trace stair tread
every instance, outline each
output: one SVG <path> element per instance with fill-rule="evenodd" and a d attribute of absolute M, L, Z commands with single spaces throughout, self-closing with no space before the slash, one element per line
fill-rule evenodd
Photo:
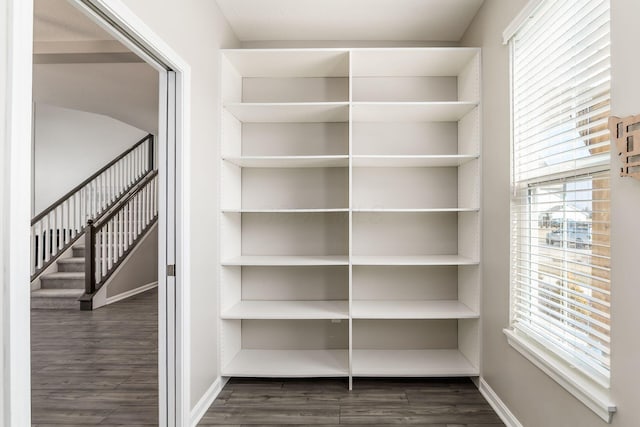
<path fill-rule="evenodd" d="M 84 290 L 74 289 L 38 289 L 31 292 L 32 297 L 47 298 L 78 298 L 84 294 Z"/>
<path fill-rule="evenodd" d="M 79 263 L 83 263 L 85 262 L 85 258 L 83 257 L 71 257 L 69 258 L 59 259 L 58 258 L 57 263 L 66 264 Z"/>
<path fill-rule="evenodd" d="M 84 279 L 85 276 L 84 272 L 53 272 L 55 273 L 50 273 L 42 276 L 41 279 Z"/>

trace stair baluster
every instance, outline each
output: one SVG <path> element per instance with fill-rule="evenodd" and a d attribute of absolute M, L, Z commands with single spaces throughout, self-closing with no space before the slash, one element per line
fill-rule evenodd
<path fill-rule="evenodd" d="M 158 182 L 158 173 L 155 171 L 149 174 L 113 207 L 95 220 L 88 221 L 85 230 L 85 294 L 80 299 L 80 310 L 91 310 L 93 297 L 103 284 L 108 280 L 139 242 L 157 221 L 158 215 L 156 195 Z M 127 236 L 120 236 L 121 230 L 127 229 Z"/>

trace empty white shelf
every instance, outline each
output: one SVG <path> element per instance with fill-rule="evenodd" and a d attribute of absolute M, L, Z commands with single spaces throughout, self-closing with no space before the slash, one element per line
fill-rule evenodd
<path fill-rule="evenodd" d="M 296 208 L 288 209 L 243 209 L 245 208 L 237 209 L 226 209 L 224 208 L 220 210 L 224 213 L 322 213 L 343 212 L 347 212 L 350 210 L 347 208 L 308 208 L 294 209 Z"/>
<path fill-rule="evenodd" d="M 451 122 L 458 121 L 473 109 L 477 107 L 477 103 L 469 102 L 403 102 L 399 103 L 393 102 L 356 102 L 351 104 L 353 113 L 352 118 L 354 122 L 438 122 L 442 121 Z"/>
<path fill-rule="evenodd" d="M 245 255 L 225 260 L 222 263 L 223 266 L 314 266 L 337 265 L 349 265 L 348 256 L 280 256 L 276 255 L 270 256 L 262 256 Z"/>
<path fill-rule="evenodd" d="M 429 376 L 433 377 L 456 376 L 479 376 L 479 370 L 468 361 L 461 352 L 455 349 L 419 350 L 370 350 L 354 349 L 352 353 L 352 375 L 357 376 L 378 376 L 382 377 L 389 376 Z"/>
<path fill-rule="evenodd" d="M 248 300 L 241 301 L 222 313 L 222 319 L 348 319 L 349 315 L 348 301 L 267 301 Z"/>
<path fill-rule="evenodd" d="M 414 156 L 394 155 L 353 155 L 353 166 L 356 167 L 456 167 L 476 159 L 478 159 L 479 155 L 418 155 Z"/>
<path fill-rule="evenodd" d="M 225 157 L 222 159 L 241 167 L 266 168 L 297 168 L 320 167 L 348 167 L 349 159 L 349 155 L 338 155 L 334 156 L 254 156 L 232 157 Z"/>
<path fill-rule="evenodd" d="M 424 256 L 352 256 L 352 264 L 355 265 L 416 265 L 434 266 L 443 265 L 471 265 L 478 264 L 478 261 L 458 255 L 426 255 Z"/>
<path fill-rule="evenodd" d="M 223 368 L 222 376 L 263 377 L 335 377 L 348 376 L 349 372 L 348 355 L 348 350 L 260 350 L 242 349 L 232 361 Z"/>
<path fill-rule="evenodd" d="M 318 103 L 231 103 L 225 105 L 226 110 L 233 114 L 236 118 L 242 122 L 259 123 L 292 123 L 297 122 L 301 123 L 322 122 L 346 122 L 349 118 L 349 110 L 347 102 L 322 102 Z"/>
<path fill-rule="evenodd" d="M 453 319 L 478 318 L 480 315 L 461 302 L 454 300 L 428 300 L 418 301 L 414 300 L 410 301 L 404 300 L 354 300 L 352 303 L 352 318 L 363 319 Z"/>
<path fill-rule="evenodd" d="M 435 213 L 458 212 L 475 212 L 479 211 L 479 208 L 355 208 L 351 211 L 355 212 L 368 213 Z"/>

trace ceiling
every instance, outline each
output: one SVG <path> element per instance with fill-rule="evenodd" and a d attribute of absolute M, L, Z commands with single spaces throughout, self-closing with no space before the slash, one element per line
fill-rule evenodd
<path fill-rule="evenodd" d="M 217 0 L 220 9 L 241 41 L 333 40 L 418 41 L 459 41 L 482 4 L 484 0 Z"/>

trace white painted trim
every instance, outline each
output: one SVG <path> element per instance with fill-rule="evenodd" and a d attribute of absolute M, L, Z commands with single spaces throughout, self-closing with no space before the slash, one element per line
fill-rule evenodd
<path fill-rule="evenodd" d="M 2 30 L 5 50 L 2 54 L 6 60 L 0 73 L 2 78 L 0 94 L 3 98 L 5 114 L 2 127 L 6 126 L 0 147 L 2 151 L 0 170 L 2 175 L 0 194 L 2 198 L 0 211 L 2 256 L 1 283 L 2 319 L 0 323 L 3 348 L 1 373 L 2 383 L 2 410 L 0 424 L 8 426 L 31 426 L 30 365 L 30 219 L 32 103 L 32 42 L 33 0 L 8 0 L 3 3 L 3 14 Z"/>
<path fill-rule="evenodd" d="M 525 5 L 521 11 L 511 22 L 506 28 L 503 32 L 503 44 L 508 44 L 511 39 L 524 23 L 533 13 L 538 7 L 541 4 L 543 0 L 529 0 L 529 2 Z"/>
<path fill-rule="evenodd" d="M 142 20 L 136 15 L 120 0 L 73 0 L 72 4 L 88 15 L 115 38 L 146 61 L 150 65 L 160 71 L 165 71 L 167 66 L 177 72 L 191 71 L 189 65 Z M 120 27 L 122 31 L 115 28 L 109 23 L 105 23 L 91 8 L 97 9 Z M 123 34 L 128 35 L 155 55 L 155 59 L 143 51 L 127 37 Z"/>
<path fill-rule="evenodd" d="M 111 297 L 106 298 L 105 305 L 112 304 L 131 297 L 149 290 L 157 287 L 159 282 L 155 281 L 150 283 L 146 284 L 134 289 L 127 291 Z"/>
<path fill-rule="evenodd" d="M 190 427 L 196 427 L 207 411 L 224 387 L 228 381 L 229 377 L 218 377 L 212 384 L 196 404 L 191 412 L 191 418 Z"/>
<path fill-rule="evenodd" d="M 159 215 L 158 220 L 158 283 L 159 288 L 158 297 L 158 325 L 168 325 L 167 300 L 168 296 L 167 287 L 167 279 L 165 269 L 166 263 L 167 222 L 166 215 Z M 159 402 L 159 422 L 162 427 L 166 427 L 166 421 L 162 422 L 162 415 L 167 413 L 168 387 L 168 373 L 159 371 L 159 395 L 164 397 Z M 158 365 L 168 367 L 164 370 L 171 369 L 168 365 L 167 342 L 168 330 L 158 334 Z M 158 97 L 159 111 L 168 111 L 167 102 L 167 73 L 159 73 L 159 92 Z M 166 174 L 158 174 L 158 206 L 159 212 L 166 212 Z M 157 142 L 158 156 L 158 168 L 166 164 L 166 132 L 159 132 Z M 167 116 L 159 115 L 158 130 L 166 129 Z"/>
<path fill-rule="evenodd" d="M 532 340 L 510 329 L 505 329 L 504 331 L 510 345 L 524 357 L 540 369 L 572 395 L 595 413 L 607 423 L 611 423 L 612 418 L 617 409 L 616 405 L 612 402 L 609 389 L 598 384 L 590 379 L 560 358 Z"/>
<path fill-rule="evenodd" d="M 481 377 L 479 391 L 485 398 L 507 427 L 524 427 L 506 405 L 484 379 Z"/>

